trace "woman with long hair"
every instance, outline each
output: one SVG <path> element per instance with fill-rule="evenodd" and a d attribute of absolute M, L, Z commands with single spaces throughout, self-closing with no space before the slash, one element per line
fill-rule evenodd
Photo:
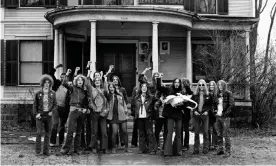
<path fill-rule="evenodd" d="M 216 149 L 218 145 L 217 142 L 217 133 L 215 129 L 215 125 L 216 119 L 215 114 L 217 110 L 217 106 L 215 101 L 217 100 L 218 92 L 217 86 L 215 81 L 210 81 L 209 84 L 209 92 L 210 94 L 213 98 L 213 103 L 212 108 L 209 112 L 209 143 L 210 141 L 209 146 L 210 148 L 208 149 L 212 150 Z"/>
<path fill-rule="evenodd" d="M 209 149 L 209 138 L 208 134 L 209 122 L 209 112 L 212 108 L 213 101 L 212 97 L 209 92 L 206 82 L 202 79 L 200 79 L 197 84 L 197 85 L 196 89 L 192 98 L 194 101 L 198 103 L 198 107 L 193 111 L 193 119 L 195 131 L 194 151 L 193 154 L 199 154 L 199 148 L 200 142 L 199 133 L 201 129 L 201 124 L 202 122 L 203 134 L 203 152 L 204 154 L 208 153 Z"/>
<path fill-rule="evenodd" d="M 191 117 L 191 110 L 188 108 L 184 108 L 182 118 L 181 136 L 181 142 L 183 146 L 182 150 L 187 151 L 189 148 L 189 128 Z M 181 77 L 182 87 L 183 87 L 182 91 L 184 95 L 192 95 L 193 93 L 192 89 L 191 91 L 190 83 L 189 79 L 188 79 L 184 77 L 182 79 Z M 183 135 L 183 134 L 183 129 L 185 133 L 185 135 Z"/>
<path fill-rule="evenodd" d="M 107 118 L 109 121 L 110 126 L 112 129 L 111 137 L 112 139 L 112 153 L 116 153 L 116 141 L 119 127 L 121 132 L 123 140 L 125 144 L 125 152 L 131 152 L 128 148 L 128 143 L 127 124 L 127 106 L 123 96 L 116 88 L 114 83 L 109 83 L 108 86 L 108 94 L 107 98 L 109 106 L 109 112 L 107 116 Z"/>
<path fill-rule="evenodd" d="M 153 132 L 153 128 L 154 114 L 152 107 L 153 107 L 152 104 L 153 98 L 150 94 L 147 84 L 148 83 L 141 83 L 139 87 L 138 92 L 134 100 L 134 120 L 137 119 L 139 135 L 139 153 L 145 153 L 147 145 L 146 141 L 146 137 L 147 137 L 148 143 L 148 148 L 151 155 L 156 154 L 157 149 L 156 142 Z"/>

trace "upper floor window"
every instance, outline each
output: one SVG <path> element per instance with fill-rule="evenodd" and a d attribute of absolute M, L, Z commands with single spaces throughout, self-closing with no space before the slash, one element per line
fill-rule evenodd
<path fill-rule="evenodd" d="M 45 0 L 20 0 L 20 7 L 44 7 L 44 2 L 43 1 Z"/>
<path fill-rule="evenodd" d="M 214 14 L 216 13 L 216 0 L 196 0 L 195 8 L 197 13 L 201 13 Z"/>

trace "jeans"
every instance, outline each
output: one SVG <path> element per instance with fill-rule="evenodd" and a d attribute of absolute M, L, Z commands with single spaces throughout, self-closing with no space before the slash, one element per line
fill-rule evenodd
<path fill-rule="evenodd" d="M 90 145 L 91 137 L 91 114 L 86 114 L 84 115 L 85 117 L 85 124 L 82 130 L 82 135 L 81 133 L 82 140 L 81 138 L 82 142 L 82 146 L 84 147 L 88 147 Z"/>
<path fill-rule="evenodd" d="M 180 119 L 176 119 L 167 117 L 167 134 L 165 142 L 164 151 L 164 155 L 168 156 L 175 155 L 179 156 L 182 155 L 181 137 L 181 130 L 182 120 Z M 174 123 L 175 125 L 175 135 L 173 143 L 172 144 L 172 139 L 174 128 Z"/>
<path fill-rule="evenodd" d="M 76 132 L 76 134 L 74 140 L 74 151 L 79 151 L 80 145 L 81 136 L 81 132 L 83 128 L 84 124 L 84 119 L 85 114 L 81 112 L 77 110 L 79 109 L 73 110 L 70 109 L 68 120 L 68 130 L 64 145 L 63 145 L 62 149 L 67 152 L 69 152 L 70 149 L 73 141 L 73 133 Z"/>
<path fill-rule="evenodd" d="M 209 138 L 210 146 L 208 147 L 213 146 L 217 146 L 218 144 L 218 139 L 217 132 L 215 126 L 216 125 L 214 122 L 213 124 L 209 124 Z"/>
<path fill-rule="evenodd" d="M 181 134 L 181 143 L 183 146 L 184 147 L 190 148 L 189 147 L 189 130 L 190 120 L 191 118 L 190 113 L 187 113 L 183 115 L 182 118 Z M 185 133 L 185 135 L 183 135 L 183 130 Z M 184 142 L 183 144 L 183 140 L 184 138 Z"/>
<path fill-rule="evenodd" d="M 107 127 L 107 122 L 106 118 L 102 117 L 99 113 L 93 112 L 91 114 L 92 123 L 91 132 L 91 137 L 90 146 L 88 147 L 92 147 L 94 149 L 98 149 L 97 136 L 98 138 L 98 126 L 100 123 L 100 129 L 101 133 L 100 140 L 100 148 L 103 150 L 108 149 L 108 144 Z"/>
<path fill-rule="evenodd" d="M 138 118 L 137 121 L 138 125 L 139 137 L 139 151 L 144 152 L 146 151 L 147 147 L 147 141 L 145 140 L 148 140 L 148 146 L 149 152 L 155 152 L 157 151 L 157 147 L 155 138 L 153 132 L 153 122 L 146 118 Z"/>
<path fill-rule="evenodd" d="M 201 127 L 201 123 L 202 123 L 203 133 L 203 150 L 209 150 L 209 136 L 208 132 L 209 128 L 209 119 L 208 115 L 193 115 L 194 120 L 195 136 L 194 151 L 199 151 L 200 141 L 199 135 Z"/>
<path fill-rule="evenodd" d="M 225 117 L 216 117 L 216 127 L 215 125 L 218 137 L 218 141 L 219 151 L 223 151 L 223 136 L 225 140 L 225 148 L 226 152 L 230 152 L 231 148 L 231 143 L 229 135 L 230 119 L 229 117 L 223 118 Z"/>
<path fill-rule="evenodd" d="M 138 144 L 138 121 L 137 123 L 138 119 L 136 119 L 133 121 L 133 125 L 132 138 L 131 145 L 137 146 Z"/>
<path fill-rule="evenodd" d="M 161 149 L 164 149 L 164 144 L 166 136 L 167 129 L 167 125 L 166 118 L 158 118 L 156 119 L 155 128 L 155 136 L 157 145 L 160 146 L 160 140 L 159 142 L 160 138 L 160 133 L 162 129 L 163 125 L 164 126 L 163 139 L 163 148 Z"/>
<path fill-rule="evenodd" d="M 43 133 L 43 129 L 45 131 L 44 144 L 43 149 L 43 153 L 49 153 L 49 141 L 51 129 L 52 118 L 51 116 L 47 116 L 40 119 L 36 119 L 36 127 L 37 131 L 36 140 L 36 148 L 35 150 L 38 155 L 41 151 L 41 137 Z"/>
<path fill-rule="evenodd" d="M 125 122 L 117 124 L 111 124 L 112 130 L 112 148 L 115 148 L 117 143 L 118 137 L 118 128 L 120 128 L 120 138 L 124 138 L 120 140 L 123 141 L 125 143 L 125 147 L 128 147 L 128 138 L 127 127 L 127 123 L 125 120 Z"/>
<path fill-rule="evenodd" d="M 69 111 L 64 108 L 66 107 L 61 107 L 59 105 L 55 111 L 54 110 L 52 116 L 52 120 L 53 124 L 52 125 L 52 129 L 50 141 L 51 144 L 56 144 L 57 132 L 59 135 L 59 144 L 62 145 L 64 140 L 65 129 L 65 125 L 68 117 L 68 113 Z"/>

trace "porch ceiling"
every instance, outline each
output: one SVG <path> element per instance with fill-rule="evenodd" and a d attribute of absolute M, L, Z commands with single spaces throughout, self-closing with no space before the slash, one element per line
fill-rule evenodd
<path fill-rule="evenodd" d="M 188 28 L 192 28 L 192 21 L 194 16 L 196 16 L 194 13 L 183 10 L 174 9 L 168 8 L 156 7 L 134 6 L 104 6 L 87 5 L 83 6 L 74 6 L 54 9 L 47 12 L 44 17 L 51 23 L 56 27 L 65 24 L 75 22 L 94 20 L 99 21 L 109 21 L 132 22 L 155 22 L 173 24 L 184 26 Z"/>

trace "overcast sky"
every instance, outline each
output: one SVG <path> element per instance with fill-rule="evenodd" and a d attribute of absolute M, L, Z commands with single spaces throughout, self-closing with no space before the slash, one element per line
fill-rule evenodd
<path fill-rule="evenodd" d="M 258 33 L 259 33 L 259 45 L 258 47 L 260 51 L 264 49 L 267 39 L 268 31 L 270 24 L 270 12 L 273 5 L 276 1 L 276 0 L 268 0 L 268 3 L 265 9 L 261 15 L 260 18 Z M 276 21 L 275 19 L 274 24 L 272 31 L 271 42 L 273 42 L 276 47 Z"/>

